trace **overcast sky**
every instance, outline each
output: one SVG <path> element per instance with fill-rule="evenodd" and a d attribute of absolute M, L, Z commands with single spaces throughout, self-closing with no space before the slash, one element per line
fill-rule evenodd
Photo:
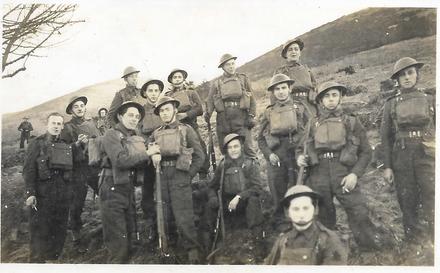
<path fill-rule="evenodd" d="M 186 69 L 189 73 L 189 78 L 197 83 L 213 78 L 222 72 L 216 67 L 221 54 L 228 52 L 238 56 L 238 65 L 249 61 L 282 44 L 287 40 L 341 17 L 375 4 L 370 1 L 368 5 L 362 1 L 348 1 L 335 6 L 323 1 L 262 0 L 246 1 L 198 1 L 194 0 L 178 1 L 118 1 L 81 1 L 75 17 L 86 21 L 72 27 L 66 34 L 68 41 L 45 52 L 46 58 L 28 59 L 28 71 L 20 73 L 11 79 L 1 79 L 2 113 L 23 110 L 62 95 L 99 82 L 119 78 L 124 68 L 130 64 L 141 70 L 140 78 L 157 77 L 163 80 L 174 67 Z"/>

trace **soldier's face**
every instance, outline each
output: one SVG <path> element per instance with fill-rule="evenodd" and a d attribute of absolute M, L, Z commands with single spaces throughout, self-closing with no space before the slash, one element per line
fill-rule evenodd
<path fill-rule="evenodd" d="M 322 103 L 324 107 L 330 110 L 334 110 L 338 105 L 340 103 L 341 95 L 340 91 L 337 89 L 331 89 L 327 91 L 326 91 L 324 95 L 322 97 Z"/>
<path fill-rule="evenodd" d="M 236 159 L 240 157 L 242 153 L 241 149 L 241 145 L 240 140 L 236 139 L 234 139 L 227 144 L 227 152 L 230 158 L 232 159 Z"/>
<path fill-rule="evenodd" d="M 122 115 L 118 114 L 118 118 L 126 128 L 131 130 L 135 130 L 141 118 L 141 116 L 137 108 L 133 107 L 129 107 L 126 112 Z"/>
<path fill-rule="evenodd" d="M 146 89 L 145 94 L 150 101 L 154 103 L 156 102 L 161 92 L 158 84 L 149 84 Z"/>
<path fill-rule="evenodd" d="M 275 97 L 278 101 L 284 101 L 288 99 L 289 97 L 290 89 L 288 84 L 286 83 L 282 83 L 277 85 L 273 88 L 273 92 Z"/>
<path fill-rule="evenodd" d="M 234 74 L 236 70 L 236 66 L 235 61 L 236 60 L 232 59 L 224 63 L 222 67 L 225 72 L 232 75 L 233 74 Z"/>
<path fill-rule="evenodd" d="M 301 51 L 299 46 L 297 43 L 293 43 L 287 48 L 286 55 L 288 61 L 299 61 L 301 55 Z"/>
<path fill-rule="evenodd" d="M 314 216 L 315 208 L 310 197 L 306 196 L 302 196 L 295 198 L 290 201 L 290 205 L 288 211 L 288 215 L 296 229 L 302 231 L 308 228 L 312 223 Z"/>
<path fill-rule="evenodd" d="M 173 74 L 171 78 L 171 81 L 173 85 L 179 85 L 183 83 L 184 79 L 184 77 L 182 73 L 181 72 L 177 72 Z"/>
<path fill-rule="evenodd" d="M 417 82 L 418 78 L 418 73 L 417 69 L 413 66 L 411 67 L 409 67 L 401 71 L 398 78 L 399 86 L 404 89 L 408 89 L 414 87 Z"/>
<path fill-rule="evenodd" d="M 134 73 L 130 75 L 125 77 L 125 82 L 126 80 L 127 85 L 134 87 L 138 86 L 137 85 L 138 75 L 138 73 Z"/>
<path fill-rule="evenodd" d="M 77 117 L 83 117 L 85 115 L 86 109 L 86 105 L 81 101 L 77 101 L 72 105 L 71 109 L 72 113 Z"/>
<path fill-rule="evenodd" d="M 102 117 L 102 118 L 106 116 L 107 112 L 106 110 L 101 110 L 100 113 L 100 117 Z"/>
<path fill-rule="evenodd" d="M 170 123 L 174 121 L 177 113 L 177 109 L 175 109 L 174 104 L 170 103 L 168 103 L 161 106 L 159 111 L 159 115 L 161 119 L 164 123 Z"/>
<path fill-rule="evenodd" d="M 63 118 L 59 116 L 52 116 L 48 118 L 47 130 L 50 135 L 54 136 L 58 136 L 63 128 L 63 123 L 64 125 Z"/>

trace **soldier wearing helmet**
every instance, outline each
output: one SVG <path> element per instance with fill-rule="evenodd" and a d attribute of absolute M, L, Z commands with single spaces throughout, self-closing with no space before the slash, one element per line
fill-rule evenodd
<path fill-rule="evenodd" d="M 141 96 L 140 91 L 137 86 L 138 75 L 140 71 L 130 65 L 129 67 L 125 68 L 122 74 L 122 78 L 126 82 L 126 87 L 116 92 L 111 104 L 109 110 L 107 117 L 108 121 L 109 121 L 110 125 L 115 126 L 115 118 L 114 118 L 116 111 L 121 104 L 126 101 L 134 101 L 139 103 L 144 106 L 146 100 Z"/>
<path fill-rule="evenodd" d="M 102 136 L 110 127 L 110 125 L 107 118 L 108 111 L 107 108 L 103 107 L 98 110 L 98 116 L 96 120 L 96 125 L 99 130 L 100 130 Z"/>
<path fill-rule="evenodd" d="M 23 118 L 23 122 L 21 122 L 17 130 L 21 132 L 20 137 L 20 149 L 24 149 L 24 145 L 25 141 L 28 145 L 29 142 L 30 132 L 33 131 L 33 127 L 31 123 L 29 121 L 29 117 L 24 116 L 26 117 Z"/>
<path fill-rule="evenodd" d="M 198 136 L 192 127 L 186 124 L 180 122 L 177 118 L 180 101 L 167 96 L 163 96 L 156 102 L 154 113 L 159 116 L 164 124 L 154 131 L 150 139 L 150 143 L 156 143 L 160 149 L 160 154 L 153 155 L 152 160 L 155 168 L 160 168 L 161 172 L 160 178 L 162 185 L 164 209 L 166 217 L 165 222 L 167 232 L 169 232 L 169 238 L 171 247 L 175 247 L 178 238 L 188 254 L 188 259 L 189 263 L 198 263 L 202 261 L 200 256 L 202 248 L 198 240 L 195 219 L 191 183 L 192 178 L 197 174 L 203 163 L 206 155 L 203 153 Z"/>
<path fill-rule="evenodd" d="M 435 177 L 434 173 L 435 147 L 435 98 L 418 87 L 420 76 L 420 69 L 424 64 L 409 57 L 404 57 L 395 63 L 391 79 L 397 81 L 399 92 L 387 100 L 384 107 L 381 131 L 381 137 L 385 155 L 384 164 L 384 178 L 391 184 L 394 180 L 400 206 L 403 216 L 403 223 L 405 238 L 408 242 L 418 242 L 427 233 L 433 243 L 434 233 Z M 418 209 L 421 205 L 424 219 L 428 224 L 428 230 L 418 221 Z"/>
<path fill-rule="evenodd" d="M 193 128 L 197 135 L 204 153 L 207 154 L 206 144 L 200 136 L 199 129 L 197 122 L 197 117 L 203 115 L 203 103 L 198 94 L 194 89 L 193 85 L 186 84 L 186 80 L 189 74 L 184 70 L 179 68 L 172 70 L 168 76 L 168 82 L 172 84 L 171 89 L 164 95 L 174 98 L 180 102 L 178 109 L 177 119 L 181 122 L 189 125 Z M 202 167 L 199 171 L 199 180 L 206 184 L 207 175 L 209 171 L 209 159 L 207 156 Z"/>
<path fill-rule="evenodd" d="M 82 214 L 89 185 L 93 189 L 94 195 L 98 194 L 99 169 L 88 165 L 88 140 L 101 135 L 100 131 L 96 126 L 95 122 L 86 116 L 88 99 L 84 96 L 75 96 L 70 99 L 65 112 L 73 117 L 65 123 L 62 135 L 69 143 L 73 143 L 74 160 L 72 176 L 72 181 L 69 185 L 73 193 L 73 199 L 70 205 L 69 220 L 69 227 L 72 231 L 72 238 L 77 251 L 80 252 L 85 252 L 85 248 L 81 243 L 81 231 L 82 225 L 81 214 Z"/>
<path fill-rule="evenodd" d="M 335 232 L 328 229 L 315 219 L 318 209 L 319 195 L 307 186 L 301 185 L 297 185 L 290 188 L 286 193 L 282 202 L 286 216 L 292 222 L 292 229 L 285 233 L 281 233 L 277 239 L 269 255 L 265 260 L 265 264 L 272 265 L 347 265 L 347 249 L 340 240 Z"/>
<path fill-rule="evenodd" d="M 283 46 L 281 52 L 281 57 L 287 60 L 285 64 L 275 70 L 274 74 L 285 74 L 295 82 L 291 85 L 291 92 L 293 97 L 302 100 L 311 110 L 315 117 L 317 113 L 315 102 L 316 90 L 316 80 L 311 70 L 305 64 L 301 63 L 300 59 L 302 51 L 304 48 L 304 43 L 299 37 L 286 42 Z M 275 99 L 271 95 L 271 103 L 275 102 Z"/>
<path fill-rule="evenodd" d="M 108 256 L 107 263 L 128 263 L 129 261 L 132 242 L 135 238 L 136 226 L 136 213 L 134 191 L 134 187 L 139 174 L 143 175 L 143 170 L 139 166 L 145 165 L 151 160 L 151 156 L 159 153 L 159 149 L 157 145 L 150 145 L 147 150 L 143 138 L 136 135 L 136 130 L 139 122 L 141 122 L 145 115 L 143 107 L 138 103 L 130 101 L 126 101 L 116 109 L 114 118 L 115 126 L 107 131 L 102 140 L 103 151 L 106 155 L 102 175 L 102 181 L 99 194 L 101 215 L 103 230 L 103 240 L 108 252 Z"/>
<path fill-rule="evenodd" d="M 257 157 L 256 149 L 251 134 L 251 130 L 256 124 L 256 103 L 251 85 L 248 77 L 244 74 L 236 72 L 236 66 L 235 61 L 238 58 L 230 54 L 225 54 L 221 57 L 218 68 L 222 68 L 224 72 L 222 76 L 215 80 L 212 85 L 207 100 L 207 108 L 204 116 L 205 120 L 209 121 L 213 111 L 217 111 L 216 126 L 216 130 L 219 144 L 219 148 L 223 146 L 223 141 L 225 136 L 231 133 L 236 133 L 245 137 L 244 148 L 244 152 L 251 157 Z"/>
<path fill-rule="evenodd" d="M 284 219 L 280 201 L 289 187 L 295 185 L 296 181 L 296 176 L 295 151 L 304 135 L 307 123 L 311 118 L 312 114 L 303 101 L 289 95 L 291 86 L 295 81 L 283 74 L 277 74 L 272 77 L 269 85 L 267 89 L 275 99 L 275 103 L 267 107 L 262 118 L 260 130 L 258 136 L 258 141 L 259 147 L 267 161 L 269 187 L 274 201 L 274 223 L 277 228 L 283 228 L 280 224 Z"/>
<path fill-rule="evenodd" d="M 262 231 L 263 215 L 261 210 L 260 195 L 262 192 L 262 181 L 260 173 L 261 169 L 257 160 L 244 154 L 243 149 L 244 137 L 234 133 L 226 135 L 222 149 L 226 157 L 219 163 L 213 178 L 209 183 L 207 217 L 209 230 L 214 230 L 214 225 L 216 218 L 219 205 L 219 200 L 217 194 L 218 190 L 222 187 L 222 201 L 225 217 L 232 222 L 235 222 L 234 226 L 238 226 L 237 222 L 243 224 L 242 220 L 246 220 L 246 225 L 251 234 L 250 243 L 255 251 L 254 255 L 257 260 L 261 258 L 258 252 L 262 247 L 257 247 L 262 239 Z M 211 246 L 208 239 L 205 246 Z"/>
<path fill-rule="evenodd" d="M 310 175 L 306 184 L 323 197 L 320 204 L 319 217 L 320 222 L 330 229 L 336 229 L 336 210 L 333 201 L 334 196 L 338 199 L 347 214 L 349 225 L 356 241 L 362 251 L 370 252 L 378 249 L 376 228 L 370 219 L 365 197 L 361 192 L 357 181 L 363 174 L 371 158 L 371 149 L 368 143 L 365 130 L 356 116 L 344 113 L 341 104 L 342 97 L 346 92 L 346 86 L 335 82 L 325 82 L 318 87 L 318 93 L 316 99 L 319 111 L 316 123 L 311 128 L 309 144 L 307 156 L 302 154 L 297 157 L 297 166 L 310 166 Z"/>

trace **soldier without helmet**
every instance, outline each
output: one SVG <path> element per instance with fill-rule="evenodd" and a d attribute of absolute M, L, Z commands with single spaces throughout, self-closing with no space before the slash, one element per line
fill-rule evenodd
<path fill-rule="evenodd" d="M 257 158 L 256 148 L 251 134 L 251 130 L 256 124 L 256 103 L 252 88 L 248 77 L 244 74 L 236 72 L 236 66 L 235 62 L 237 57 L 225 53 L 221 58 L 218 67 L 223 69 L 224 73 L 217 79 L 213 83 L 210 90 L 207 101 L 207 108 L 204 116 L 205 120 L 209 121 L 213 111 L 217 111 L 216 124 L 216 129 L 219 146 L 223 148 L 223 141 L 225 136 L 231 133 L 236 133 L 245 137 L 244 148 L 244 153 L 251 157 Z"/>
<path fill-rule="evenodd" d="M 420 69 L 424 64 L 409 57 L 405 57 L 396 61 L 391 79 L 398 81 L 399 93 L 386 101 L 383 113 L 381 132 L 382 143 L 385 155 L 384 164 L 384 179 L 390 183 L 395 182 L 398 200 L 403 216 L 403 226 L 405 234 L 405 240 L 409 242 L 418 242 L 428 234 L 432 246 L 434 239 L 435 181 L 435 171 L 434 167 L 435 157 L 435 98 L 417 87 L 420 79 Z M 424 219 L 428 224 L 428 229 L 423 228 L 419 220 L 418 209 L 421 204 Z"/>

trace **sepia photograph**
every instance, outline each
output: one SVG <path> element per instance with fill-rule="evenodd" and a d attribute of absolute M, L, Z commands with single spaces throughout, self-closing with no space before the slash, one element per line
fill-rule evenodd
<path fill-rule="evenodd" d="M 1 235 L 0 268 L 3 272 L 128 272 L 170 272 L 175 270 L 229 272 L 235 269 L 243 272 L 284 271 L 315 272 L 435 272 L 439 261 L 436 241 L 435 208 L 437 5 L 435 1 L 343 1 L 231 0 L 205 1 L 200 0 L 54 1 L 12 1 L 2 1 L 1 157 Z"/>

